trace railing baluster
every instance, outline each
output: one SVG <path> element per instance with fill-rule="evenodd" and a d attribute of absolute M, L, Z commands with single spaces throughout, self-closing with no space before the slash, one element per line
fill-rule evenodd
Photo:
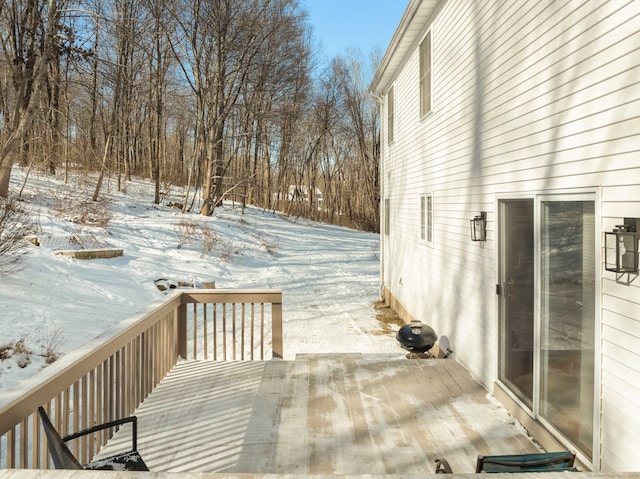
<path fill-rule="evenodd" d="M 204 304 L 202 305 L 203 311 L 203 339 L 204 359 L 208 361 L 208 344 L 207 315 L 207 306 L 208 305 Z"/>
<path fill-rule="evenodd" d="M 245 303 L 241 303 L 241 327 L 240 331 L 241 339 L 241 360 L 245 360 Z"/>
<path fill-rule="evenodd" d="M 89 396 L 88 392 L 89 384 L 89 375 L 84 375 L 81 381 L 81 401 L 82 405 L 81 412 L 81 421 L 78 426 L 84 428 L 89 427 L 89 420 L 88 416 L 89 410 Z M 89 450 L 89 437 L 84 436 L 81 442 L 82 458 L 80 462 L 85 463 L 89 462 L 92 456 Z M 78 431 L 78 428 L 74 429 Z"/>
<path fill-rule="evenodd" d="M 124 359 L 125 357 L 124 377 L 123 379 L 125 387 L 125 399 L 123 402 L 124 407 L 123 414 L 127 416 L 127 411 L 132 411 L 135 407 L 133 400 L 133 392 L 132 385 L 133 373 L 132 350 L 132 346 L 131 341 L 125 345 L 125 350 Z"/>
<path fill-rule="evenodd" d="M 163 335 L 164 339 L 163 344 L 162 359 L 163 357 L 163 372 L 162 377 L 165 377 L 167 372 L 171 369 L 170 359 L 171 353 L 170 348 L 171 336 L 170 323 L 170 319 L 169 315 L 165 315 L 162 321 Z"/>
<path fill-rule="evenodd" d="M 108 360 L 104 360 L 97 371 L 98 375 L 97 380 L 98 387 L 97 396 L 97 406 L 96 423 L 102 423 L 106 422 L 106 415 L 107 407 L 106 392 L 107 388 L 106 383 L 108 375 Z M 102 447 L 106 442 L 105 430 L 99 432 L 99 445 L 98 449 Z"/>
<path fill-rule="evenodd" d="M 166 374 L 170 371 L 172 364 L 172 357 L 170 343 L 172 342 L 171 329 L 171 315 L 165 315 L 165 316 L 162 322 L 163 328 L 164 333 L 163 334 L 164 339 L 163 344 L 163 362 L 164 364 L 162 377 L 166 376 Z"/>
<path fill-rule="evenodd" d="M 227 361 L 227 325 L 226 327 L 227 319 L 227 308 L 226 303 L 222 303 L 223 322 L 222 327 L 223 349 L 223 361 Z"/>
<path fill-rule="evenodd" d="M 114 404 L 114 419 L 121 417 L 122 407 L 122 390 L 124 386 L 122 381 L 123 377 L 123 353 L 121 348 L 116 354 L 115 370 L 114 393 L 115 391 L 114 399 L 115 403 Z M 114 432 L 110 432 L 110 436 L 112 436 Z"/>
<path fill-rule="evenodd" d="M 42 451 L 43 455 L 43 465 L 45 469 L 50 469 L 50 462 L 51 461 L 50 456 L 48 452 L 47 441 L 46 436 L 42 436 L 42 442 L 38 445 Z M 44 409 L 51 418 L 50 405 L 50 401 L 44 404 Z M 40 419 L 38 415 L 38 426 L 40 423 Z"/>
<path fill-rule="evenodd" d="M 173 314 L 167 314 L 166 320 L 168 332 L 167 337 L 167 349 L 168 347 L 167 356 L 167 370 L 169 371 L 172 367 L 175 362 L 176 358 L 176 350 L 174 346 L 175 342 L 171 339 L 175 337 L 175 320 Z"/>
<path fill-rule="evenodd" d="M 97 413 L 100 409 L 102 389 L 100 372 L 102 368 L 102 364 L 98 364 L 91 372 L 91 407 L 89 413 L 89 426 L 93 426 L 97 423 L 96 418 Z M 91 446 L 90 451 L 92 457 L 96 454 L 96 441 L 91 441 Z M 98 436 L 97 441 L 101 440 Z"/>
<path fill-rule="evenodd" d="M 197 322 L 197 303 L 194 303 L 193 306 L 193 359 L 197 359 L 197 329 L 198 331 Z"/>
<path fill-rule="evenodd" d="M 150 390 L 148 380 L 149 375 L 148 370 L 148 341 L 149 343 L 148 335 L 148 331 L 146 331 L 141 334 L 141 362 L 142 372 L 141 377 L 142 393 L 142 397 L 145 398 L 148 394 Z"/>
<path fill-rule="evenodd" d="M 232 336 L 233 352 L 233 360 L 237 360 L 236 349 L 237 340 L 236 335 L 236 304 L 235 302 L 231 304 L 232 312 L 232 318 L 233 332 Z"/>
<path fill-rule="evenodd" d="M 156 353 L 157 354 L 158 376 L 158 381 L 162 379 L 165 375 L 165 350 L 166 334 L 164 321 L 158 321 L 158 349 Z"/>
<path fill-rule="evenodd" d="M 69 419 L 70 421 L 70 412 L 73 411 L 71 401 L 70 399 L 71 397 L 72 386 L 70 386 L 62 391 L 61 402 L 59 406 L 60 408 L 60 420 L 62 421 L 61 428 L 59 430 L 63 431 L 62 435 L 66 435 L 69 434 L 70 429 Z"/>
<path fill-rule="evenodd" d="M 133 339 L 131 344 L 132 350 L 132 375 L 131 382 L 132 380 L 133 398 L 132 397 L 134 408 L 138 406 L 141 401 L 140 394 L 139 379 L 141 374 L 140 365 L 140 336 Z"/>
<path fill-rule="evenodd" d="M 265 320 L 264 315 L 264 303 L 261 303 L 260 306 L 260 359 L 264 361 L 264 345 L 265 341 L 264 328 L 264 324 Z"/>
<path fill-rule="evenodd" d="M 20 466 L 24 468 L 24 467 L 28 467 L 29 452 L 28 449 L 29 429 L 28 424 L 29 422 L 27 418 L 21 422 L 20 429 Z"/>
<path fill-rule="evenodd" d="M 15 460 L 15 436 L 16 432 L 15 431 L 15 426 L 8 431 L 6 436 L 7 440 L 7 459 L 6 457 L 7 464 L 7 468 L 11 469 L 16 467 Z"/>
<path fill-rule="evenodd" d="M 150 377 L 150 391 L 153 390 L 154 386 L 157 382 L 157 373 L 158 375 L 156 354 L 158 343 L 158 337 L 157 324 L 154 324 L 151 330 L 151 339 L 149 353 Z"/>
<path fill-rule="evenodd" d="M 217 329 L 217 304 L 213 303 L 215 304 L 212 304 L 213 314 L 213 328 L 212 326 L 213 332 L 213 358 L 214 360 L 218 360 L 218 352 Z"/>
<path fill-rule="evenodd" d="M 36 468 L 41 468 L 41 463 L 40 432 L 38 416 L 35 413 L 31 415 L 30 441 L 32 445 L 31 450 L 31 467 Z"/>
<path fill-rule="evenodd" d="M 115 419 L 115 414 L 116 408 L 115 397 L 116 365 L 117 352 L 116 355 L 112 355 L 109 359 L 108 372 L 108 381 L 106 385 L 107 389 L 106 394 L 107 392 L 106 400 L 108 401 L 106 405 L 107 411 L 108 412 L 106 422 L 111 421 Z M 107 429 L 107 441 L 111 435 L 111 431 Z"/>
<path fill-rule="evenodd" d="M 79 380 L 73 384 L 73 393 L 71 397 L 72 404 L 71 406 L 72 416 L 72 420 L 69 426 L 69 431 L 71 432 L 80 429 L 80 401 L 79 397 L 80 395 Z M 81 451 L 80 443 L 81 443 L 80 439 L 73 440 L 73 449 L 75 457 L 81 458 L 80 449 Z"/>
<path fill-rule="evenodd" d="M 254 339 L 255 317 L 255 303 L 251 303 L 250 308 L 250 344 L 251 352 L 250 356 L 251 360 L 254 360 Z"/>

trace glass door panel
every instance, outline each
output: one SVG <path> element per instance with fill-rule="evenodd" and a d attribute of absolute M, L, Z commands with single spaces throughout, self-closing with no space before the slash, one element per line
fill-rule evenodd
<path fill-rule="evenodd" d="M 534 205 L 533 200 L 504 200 L 500 202 L 501 226 L 501 287 L 500 358 L 500 379 L 526 404 L 532 407 L 533 395 L 534 336 Z"/>
<path fill-rule="evenodd" d="M 593 201 L 542 201 L 541 206 L 541 288 L 540 292 L 541 356 L 540 414 L 550 421 L 554 426 L 591 457 L 593 437 L 594 377 L 595 289 L 595 218 Z"/>

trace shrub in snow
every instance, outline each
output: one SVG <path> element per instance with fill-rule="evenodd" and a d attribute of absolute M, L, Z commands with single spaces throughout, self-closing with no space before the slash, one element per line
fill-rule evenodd
<path fill-rule="evenodd" d="M 179 250 L 183 246 L 188 243 L 196 236 L 198 228 L 195 222 L 186 220 L 182 220 L 174 226 L 174 230 L 178 238 L 178 243 L 177 247 Z"/>
<path fill-rule="evenodd" d="M 11 342 L 0 346 L 0 360 L 4 360 L 13 359 L 20 368 L 24 368 L 30 364 L 32 353 L 25 344 L 25 339 L 23 338 L 15 342 Z"/>
<path fill-rule="evenodd" d="M 0 198 L 0 272 L 7 274 L 18 271 L 22 260 L 27 251 L 26 249 L 28 244 L 25 238 L 35 232 L 35 227 L 31 220 L 30 216 L 23 210 L 15 199 L 6 199 Z"/>

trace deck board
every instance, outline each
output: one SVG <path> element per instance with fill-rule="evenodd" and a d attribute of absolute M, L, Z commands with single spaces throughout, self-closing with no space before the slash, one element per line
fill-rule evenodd
<path fill-rule="evenodd" d="M 507 454 L 538 451 L 537 447 L 499 404 L 455 360 L 393 360 L 383 361 L 333 357 L 293 361 L 241 362 L 186 361 L 177 365 L 138 409 L 138 448 L 152 471 L 299 474 L 433 474 L 435 458 L 446 457 L 455 471 L 461 473 L 473 472 L 477 454 Z M 125 439 L 120 432 L 110 443 L 105 453 L 112 451 Z"/>

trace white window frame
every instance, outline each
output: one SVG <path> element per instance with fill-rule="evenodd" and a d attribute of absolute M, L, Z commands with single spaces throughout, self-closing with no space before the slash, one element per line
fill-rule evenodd
<path fill-rule="evenodd" d="M 392 85 L 388 92 L 387 97 L 387 143 L 392 144 L 395 140 L 395 99 L 394 86 Z"/>
<path fill-rule="evenodd" d="M 426 116 L 433 110 L 433 64 L 432 58 L 433 48 L 433 41 L 432 32 L 430 29 L 419 44 L 419 91 L 420 113 L 420 119 Z"/>
<path fill-rule="evenodd" d="M 385 198 L 384 203 L 384 235 L 389 237 L 390 233 L 390 200 L 389 198 Z"/>
<path fill-rule="evenodd" d="M 420 195 L 419 204 L 419 240 L 431 246 L 433 245 L 433 208 L 434 204 L 433 199 L 433 193 L 425 193 Z"/>

